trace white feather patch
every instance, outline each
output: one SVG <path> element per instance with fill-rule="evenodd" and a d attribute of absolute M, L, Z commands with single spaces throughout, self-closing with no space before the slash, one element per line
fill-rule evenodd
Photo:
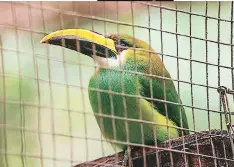
<path fill-rule="evenodd" d="M 124 55 L 126 51 L 125 49 L 124 51 L 122 51 L 118 56 L 117 54 L 117 59 L 110 58 L 106 58 L 94 55 L 92 56 L 96 65 L 99 67 L 103 67 L 114 68 L 121 66 L 119 65 L 124 65 L 125 61 L 125 57 Z"/>

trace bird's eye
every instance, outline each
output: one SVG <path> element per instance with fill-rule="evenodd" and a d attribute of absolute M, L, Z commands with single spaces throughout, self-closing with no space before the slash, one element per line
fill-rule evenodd
<path fill-rule="evenodd" d="M 120 39 L 120 44 L 121 46 L 130 47 L 128 42 L 124 39 Z"/>
<path fill-rule="evenodd" d="M 120 39 L 122 38 L 118 39 L 116 39 L 115 42 L 116 48 L 118 52 L 121 52 L 131 47 L 133 47 L 133 45 L 126 39 L 122 39 L 124 38 Z"/>

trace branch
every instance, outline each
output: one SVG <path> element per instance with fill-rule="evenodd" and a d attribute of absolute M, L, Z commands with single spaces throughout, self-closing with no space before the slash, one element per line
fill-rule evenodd
<path fill-rule="evenodd" d="M 201 166 L 211 167 L 218 166 L 234 166 L 234 162 L 232 150 L 232 146 L 230 140 L 232 140 L 226 131 L 216 130 L 211 130 L 210 135 L 208 131 L 200 132 L 195 134 L 184 136 L 184 141 L 182 137 L 170 140 L 169 140 L 158 146 L 158 148 L 144 148 L 146 155 L 145 157 L 146 161 L 145 163 L 147 167 L 153 167 L 157 166 L 156 154 L 158 154 L 158 164 L 163 167 L 175 166 L 181 167 L 188 166 L 194 166 L 192 167 Z M 91 161 L 76 165 L 73 167 L 84 167 L 117 166 L 121 166 L 122 161 L 124 153 L 120 151 L 119 153 L 112 155 L 104 157 Z M 134 167 L 140 167 L 144 166 L 144 160 L 142 152 L 143 149 L 139 149 L 136 151 L 132 151 L 132 162 Z M 171 148 L 169 147 L 171 142 Z M 183 146 L 185 146 L 185 150 Z"/>

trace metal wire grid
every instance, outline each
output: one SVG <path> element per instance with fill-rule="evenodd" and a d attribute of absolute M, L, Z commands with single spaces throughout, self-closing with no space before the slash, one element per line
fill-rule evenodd
<path fill-rule="evenodd" d="M 210 130 L 210 112 L 219 113 L 222 121 L 222 117 L 221 104 L 220 106 L 220 110 L 211 110 L 209 107 L 209 89 L 217 89 L 217 87 L 209 86 L 208 77 L 208 66 L 214 66 L 218 68 L 218 85 L 220 86 L 220 68 L 226 68 L 231 70 L 233 77 L 233 56 L 232 59 L 231 67 L 220 65 L 220 44 L 230 46 L 231 48 L 231 55 L 233 55 L 233 43 L 232 45 L 233 33 L 233 2 L 231 5 L 231 20 L 221 19 L 220 14 L 221 3 L 219 3 L 218 18 L 207 16 L 208 5 L 206 1 L 205 15 L 197 14 L 192 12 L 190 3 L 190 11 L 186 12 L 181 10 L 165 7 L 163 6 L 145 2 L 131 2 L 131 9 L 132 17 L 134 14 L 133 3 L 139 3 L 147 6 L 149 17 L 149 26 L 147 27 L 134 24 L 134 20 L 132 18 L 132 24 L 118 21 L 118 3 L 116 3 L 117 13 L 117 20 L 110 20 L 93 16 L 92 11 L 92 5 L 90 2 L 90 15 L 79 14 L 75 12 L 65 11 L 58 9 L 42 6 L 44 5 L 38 6 L 33 4 L 23 2 L 19 4 L 28 6 L 30 13 L 29 17 L 31 22 L 31 14 L 34 8 L 42 10 L 43 26 L 44 32 L 34 31 L 31 26 L 29 29 L 12 26 L 0 25 L 4 27 L 12 27 L 18 30 L 30 31 L 31 35 L 32 47 L 33 45 L 32 33 L 46 34 L 44 14 L 45 15 L 47 11 L 52 11 L 56 13 L 60 13 L 60 17 L 61 29 L 64 28 L 63 18 L 62 15 L 74 16 L 78 18 L 87 18 L 92 20 L 92 29 L 94 29 L 93 22 L 94 20 L 103 21 L 106 28 L 106 23 L 114 23 L 118 25 L 126 25 L 132 27 L 134 37 L 134 27 L 144 28 L 149 30 L 149 37 L 151 29 L 152 30 L 161 32 L 161 49 L 162 61 L 164 56 L 173 57 L 177 59 L 177 66 L 179 66 L 179 59 L 187 60 L 190 64 L 190 82 L 183 81 L 179 79 L 179 68 L 177 69 L 178 79 L 171 79 L 174 81 L 181 83 L 186 83 L 191 85 L 191 93 L 192 105 L 186 105 L 175 103 L 160 99 L 153 99 L 151 94 L 151 98 L 141 97 L 152 101 L 159 101 L 165 103 L 165 104 L 170 103 L 187 107 L 192 108 L 193 116 L 193 129 L 190 129 L 191 132 L 197 132 L 195 126 L 194 109 L 200 109 L 208 112 L 209 132 Z M 42 155 L 42 151 L 43 149 L 40 143 L 40 157 L 26 154 L 24 146 L 25 142 L 24 136 L 26 131 L 37 133 L 41 144 L 40 134 L 48 134 L 40 131 L 40 109 L 43 108 L 51 109 L 52 113 L 51 122 L 54 123 L 54 115 L 53 117 L 54 110 L 61 110 L 70 112 L 82 112 L 84 115 L 89 114 L 82 111 L 71 110 L 67 101 L 68 108 L 56 108 L 53 104 L 53 99 L 52 84 L 61 85 L 67 87 L 73 87 L 82 89 L 82 92 L 88 90 L 88 87 L 83 85 L 81 79 L 81 86 L 73 85 L 68 84 L 67 80 L 66 67 L 67 64 L 73 64 L 78 66 L 81 72 L 81 65 L 92 66 L 87 64 L 78 62 L 65 60 L 63 52 L 63 60 L 58 60 L 54 58 L 48 57 L 45 58 L 43 55 L 39 55 L 33 56 L 34 60 L 34 65 L 36 74 L 36 78 L 21 75 L 21 71 L 19 71 L 19 76 L 4 73 L 4 65 L 2 62 L 2 73 L 0 73 L 3 80 L 3 97 L 0 99 L 3 105 L 4 123 L 0 126 L 4 131 L 5 142 L 7 140 L 6 129 L 12 129 L 17 131 L 21 131 L 21 140 L 22 142 L 21 155 L 23 166 L 26 166 L 25 157 L 33 157 L 40 158 L 41 162 L 41 166 L 43 166 L 43 159 L 48 158 Z M 5 83 L 4 77 L 24 78 L 37 81 L 38 104 L 34 104 L 26 101 L 20 101 L 6 100 Z M 163 20 L 162 17 L 162 10 L 167 10 L 174 11 L 176 15 L 176 23 L 178 23 L 178 18 L 177 13 L 179 12 L 187 14 L 190 16 L 190 35 L 179 34 L 177 25 L 175 33 L 163 30 L 162 25 Z M 49 75 L 49 80 L 39 79 L 37 61 L 36 57 L 47 60 L 48 64 L 48 67 L 50 67 L 49 61 L 53 61 L 62 62 L 64 66 L 64 72 L 65 84 L 53 81 L 51 79 L 50 69 L 48 69 Z M 220 21 L 231 22 L 231 39 L 230 43 L 226 43 L 220 42 L 220 34 L 219 32 L 217 41 L 207 40 L 207 19 L 213 19 L 218 21 L 218 30 L 220 30 Z M 6 110 L 6 104 L 20 104 L 21 108 L 21 127 L 11 127 L 7 125 L 5 112 Z M 38 108 L 38 131 L 26 129 L 24 123 L 24 106 L 33 106 Z M 191 16 L 193 15 L 203 17 L 206 19 L 205 24 L 205 39 L 192 36 L 191 23 Z M 206 85 L 198 84 L 192 82 L 192 62 L 202 63 L 206 65 Z M 201 40 L 206 42 L 206 60 L 205 62 L 192 59 L 192 38 Z M 177 46 L 177 56 L 163 54 L 163 37 L 162 33 L 172 34 L 176 36 Z M 207 108 L 196 107 L 193 103 L 193 85 L 204 87 L 207 89 Z M 179 57 L 178 52 L 178 36 L 190 37 L 190 59 Z M 40 103 L 40 82 L 45 82 L 49 84 L 50 90 L 51 106 L 45 106 Z M 69 161 L 65 159 L 57 159 L 56 155 L 55 136 L 65 136 L 70 138 L 71 148 L 73 147 L 73 138 L 79 138 L 81 137 L 72 135 L 72 127 L 70 124 L 69 127 L 70 135 L 60 134 L 54 133 L 54 125 L 52 125 L 53 143 L 54 152 L 53 153 L 54 166 L 56 166 L 56 161 Z M 160 20 L 161 22 L 160 29 L 150 28 L 150 8 L 160 8 Z M 218 64 L 213 64 L 208 62 L 208 47 L 207 49 L 208 42 L 216 43 L 218 46 Z M 120 118 L 115 116 L 111 116 L 100 113 L 96 115 L 103 117 L 109 117 L 117 119 L 123 119 L 126 121 L 135 121 L 141 123 L 150 123 L 142 120 L 131 120 L 127 118 Z M 0 153 L 5 156 L 5 163 L 7 167 L 9 167 L 7 155 L 15 154 L 7 152 L 9 146 L 5 143 L 5 152 Z M 158 148 L 160 150 L 167 150 L 173 152 L 178 152 L 200 156 L 208 156 L 199 154 L 199 150 L 197 150 L 197 154 L 189 153 L 172 149 Z M 124 95 L 126 98 L 134 95 L 120 94 L 115 92 L 96 89 L 94 91 L 109 93 L 110 97 L 114 94 Z M 165 80 L 169 78 L 156 76 L 149 74 L 145 74 L 135 71 L 131 73 L 138 75 L 143 75 L 151 77 L 154 76 Z M 214 148 L 212 148 L 214 162 L 217 166 L 217 159 L 223 159 L 216 156 Z M 14 3 L 11 3 L 13 17 L 15 23 L 17 16 L 14 11 Z M 32 54 L 30 53 L 22 52 L 17 48 L 16 53 Z M 74 161 L 72 155 L 72 148 L 71 151 L 71 160 L 69 160 L 73 165 Z M 16 51 L 0 47 L 2 52 L 5 50 Z M 98 139 L 85 137 L 86 140 L 96 140 Z M 178 92 L 180 98 L 180 87 L 178 83 Z M 232 85 L 234 89 L 234 78 L 232 78 Z M 225 158 L 225 161 L 233 161 L 233 160 Z M 71 114 L 69 114 L 69 123 L 71 120 Z M 83 108 L 85 111 L 85 105 L 83 100 Z M 122 74 L 124 72 L 132 72 L 122 70 Z M 67 91 L 67 97 L 69 97 L 69 91 Z M 173 161 L 172 156 L 170 156 L 172 163 Z M 114 142 L 119 143 L 119 141 L 111 141 Z M 133 144 L 137 146 L 143 146 L 139 144 L 139 145 Z M 104 12 L 105 10 L 105 2 L 104 4 Z M 18 48 L 18 41 L 16 41 L 17 45 Z M 21 98 L 21 91 L 20 93 L 20 100 Z M 86 158 L 88 155 L 86 151 Z M 47 50 L 47 56 L 49 51 Z M 4 63 L 2 55 L 2 61 Z M 85 145 L 88 145 L 87 141 Z M 128 142 L 124 143 L 128 145 Z M 78 25 L 77 21 L 75 24 Z M 20 68 L 20 62 L 19 65 L 19 70 Z M 199 165 L 201 166 L 201 161 Z"/>

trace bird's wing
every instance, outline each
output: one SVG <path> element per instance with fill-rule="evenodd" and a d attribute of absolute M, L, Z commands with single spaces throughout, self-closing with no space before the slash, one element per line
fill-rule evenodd
<path fill-rule="evenodd" d="M 181 119 L 182 117 L 182 122 L 183 128 L 189 129 L 188 128 L 188 124 L 186 115 L 183 106 L 158 101 L 157 99 L 162 100 L 164 100 L 164 91 L 165 89 L 166 101 L 169 102 L 178 103 L 178 101 L 182 102 L 179 98 L 173 82 L 174 81 L 170 80 L 171 77 L 169 73 L 161 61 L 158 55 L 152 55 L 151 64 L 152 62 L 151 69 L 151 74 L 156 75 L 154 76 L 142 76 L 144 75 L 139 76 L 139 81 L 142 87 L 141 94 L 143 96 L 155 99 L 157 100 L 146 100 L 151 103 L 152 102 L 157 107 L 159 112 L 163 115 L 165 116 L 166 114 L 166 110 L 167 108 L 168 118 L 171 120 L 176 123 L 177 126 L 182 127 L 181 124 Z M 144 71 L 145 72 L 149 74 L 150 69 L 147 60 L 147 64 Z M 149 57 L 148 54 L 140 57 L 142 57 L 141 60 L 145 59 L 145 57 Z M 156 76 L 160 76 L 163 77 L 163 72 L 165 77 L 169 79 L 163 79 Z M 183 133 L 187 134 L 190 132 L 186 131 Z M 152 97 L 151 94 L 151 89 L 152 91 Z M 181 111 L 181 115 L 180 117 L 180 113 Z"/>
<path fill-rule="evenodd" d="M 151 124 L 152 128 L 154 128 L 157 135 L 157 141 L 162 142 L 169 139 L 169 133 L 171 138 L 179 137 L 179 134 L 176 128 L 172 128 L 176 126 L 174 122 L 170 120 L 167 120 L 165 116 L 160 113 L 157 108 L 148 101 L 144 99 L 140 98 L 139 101 L 140 108 L 140 112 L 142 112 L 142 120 L 148 121 L 154 123 L 155 123 L 155 125 Z M 145 134 L 146 137 L 154 139 L 154 135 L 151 133 L 149 134 Z M 168 125 L 168 129 L 167 127 Z"/>

